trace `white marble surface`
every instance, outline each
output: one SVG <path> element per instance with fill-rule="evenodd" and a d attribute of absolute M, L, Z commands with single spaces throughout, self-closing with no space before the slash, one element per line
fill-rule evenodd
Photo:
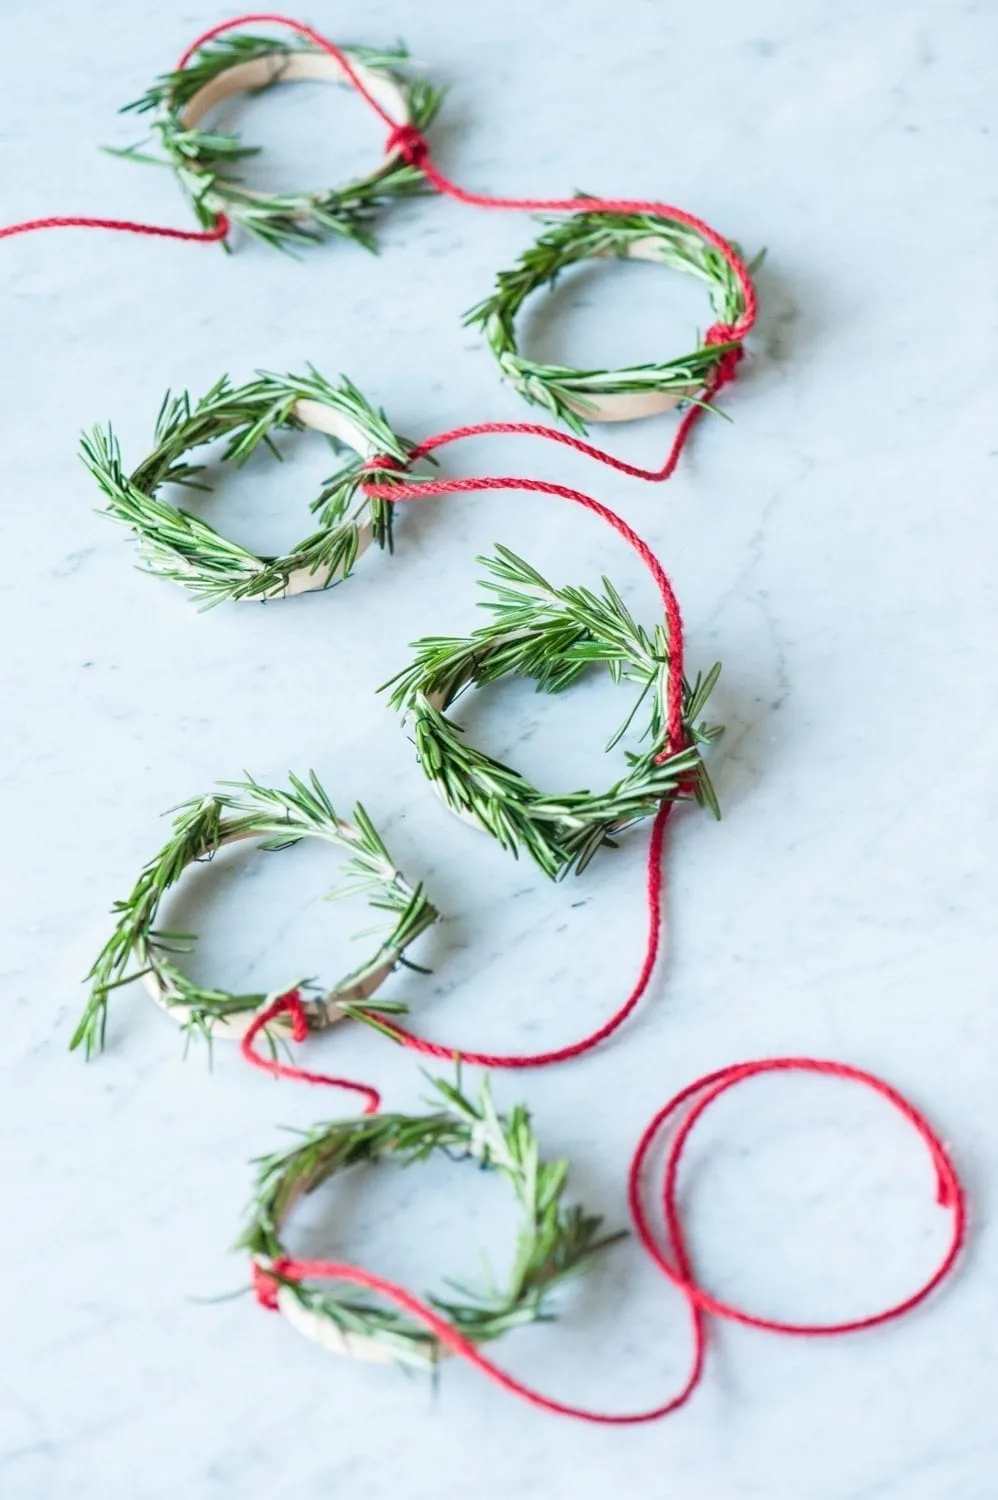
<path fill-rule="evenodd" d="M 246 1281 L 231 1250 L 256 1154 L 338 1104 L 305 1088 L 270 1085 L 221 1048 L 212 1073 L 139 994 L 119 997 L 107 1056 L 88 1067 L 65 1050 L 109 908 L 158 842 L 161 810 L 246 766 L 262 779 L 313 765 L 342 802 L 360 796 L 449 915 L 429 978 L 397 983 L 434 1037 L 529 1049 L 573 1038 L 616 1005 L 639 960 L 643 835 L 576 883 L 552 888 L 440 809 L 375 689 L 422 630 L 461 629 L 474 618 L 473 555 L 501 539 L 565 581 L 593 582 L 605 567 L 649 621 L 655 602 L 635 563 L 594 523 L 553 502 L 506 495 L 428 506 L 403 518 L 394 562 L 369 557 L 344 589 L 282 605 L 197 612 L 185 595 L 135 572 L 132 541 L 93 514 L 97 495 L 74 453 L 80 428 L 111 416 L 130 454 L 142 452 L 163 389 L 312 362 L 350 376 L 411 435 L 469 420 L 527 415 L 459 317 L 533 233 L 528 220 L 426 201 L 387 215 L 380 260 L 335 244 L 295 262 L 243 243 L 237 253 L 74 232 L 2 244 L 4 841 L 2 1341 L 0 1489 L 6 1500 L 351 1496 L 351 1500 L 672 1495 L 688 1500 L 987 1500 L 996 1494 L 994 1180 L 996 729 L 994 674 L 994 10 L 982 3 L 665 4 L 344 0 L 309 13 L 341 40 L 406 40 L 451 94 L 433 140 L 458 181 L 495 192 L 662 194 L 768 254 L 752 365 L 665 491 L 626 481 L 552 450 L 499 441 L 447 455 L 446 473 L 529 472 L 576 483 L 616 505 L 659 549 L 684 601 L 691 665 L 723 659 L 720 827 L 686 813 L 671 842 L 669 957 L 642 1012 L 617 1042 L 575 1067 L 496 1082 L 500 1100 L 528 1099 L 548 1149 L 572 1154 L 579 1193 L 621 1223 L 628 1152 L 657 1103 L 704 1068 L 777 1051 L 837 1056 L 884 1073 L 927 1109 L 953 1144 L 973 1197 L 973 1244 L 954 1282 L 903 1325 L 827 1345 L 715 1328 L 704 1388 L 682 1415 L 649 1430 L 589 1430 L 524 1409 L 463 1368 L 447 1367 L 438 1386 L 329 1358 L 243 1299 L 204 1305 Z M 752 1084 L 706 1124 L 691 1176 L 690 1229 L 711 1284 L 772 1314 L 840 1316 L 902 1294 L 931 1260 L 943 1233 L 925 1165 L 900 1124 L 843 1086 Z M 115 113 L 220 13 L 207 1 L 107 0 L 98 8 L 13 0 L 4 11 L 8 63 L 0 121 L 0 218 L 83 211 L 188 222 L 171 179 L 97 153 L 135 134 Z M 629 1244 L 569 1301 L 561 1325 L 509 1339 L 502 1360 L 560 1396 L 621 1409 L 662 1398 L 681 1380 L 688 1352 L 680 1306 Z M 331 963 L 325 865 L 292 855 L 221 866 L 183 899 L 202 931 L 201 973 L 264 987 Z M 507 1203 L 482 1178 L 436 1171 L 373 1181 L 325 1243 L 422 1287 L 508 1245 Z M 704 310 L 695 290 L 648 267 L 610 268 L 569 287 L 531 329 L 535 347 L 611 360 L 679 349 Z M 476 734 L 541 777 L 599 775 L 598 735 L 620 706 L 611 689 L 548 703 L 513 689 L 476 708 Z M 239 115 L 268 151 L 260 181 L 322 181 L 376 150 L 379 134 L 355 103 L 315 86 Z M 250 543 L 291 541 L 324 456 L 307 441 L 280 472 L 264 465 L 220 495 L 211 516 Z M 423 1084 L 403 1054 L 346 1027 L 312 1049 L 312 1062 L 378 1080 L 392 1105 L 415 1103 Z M 673 430 L 669 418 L 606 434 L 618 453 L 656 460 Z"/>

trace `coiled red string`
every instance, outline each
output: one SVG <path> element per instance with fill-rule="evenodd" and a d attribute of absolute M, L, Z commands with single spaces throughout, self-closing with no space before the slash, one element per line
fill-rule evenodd
<path fill-rule="evenodd" d="M 678 1093 L 655 1115 L 639 1141 L 628 1174 L 628 1203 L 639 1242 L 660 1270 L 685 1298 L 691 1320 L 692 1346 L 690 1371 L 678 1392 L 663 1404 L 637 1412 L 607 1413 L 559 1401 L 528 1386 L 498 1366 L 431 1307 L 396 1282 L 357 1266 L 342 1261 L 280 1259 L 268 1270 L 254 1263 L 253 1286 L 260 1304 L 276 1310 L 279 1281 L 338 1280 L 376 1292 L 426 1326 L 446 1349 L 468 1361 L 501 1388 L 542 1410 L 598 1425 L 628 1426 L 651 1422 L 674 1412 L 687 1402 L 702 1378 L 706 1346 L 705 1313 L 761 1330 L 808 1337 L 841 1335 L 896 1320 L 926 1299 L 950 1271 L 964 1242 L 967 1215 L 963 1189 L 946 1148 L 927 1120 L 899 1093 L 871 1073 L 833 1061 L 788 1056 L 733 1065 L 705 1076 Z M 927 1148 L 937 1178 L 937 1201 L 953 1217 L 949 1242 L 937 1268 L 916 1291 L 884 1311 L 838 1323 L 802 1324 L 763 1318 L 716 1299 L 697 1283 L 677 1204 L 679 1165 L 692 1130 L 707 1108 L 724 1092 L 751 1077 L 792 1071 L 822 1074 L 861 1084 L 891 1104 L 914 1129 Z M 666 1228 L 666 1249 L 657 1243 L 643 1199 L 643 1178 L 648 1156 L 662 1129 L 680 1120 L 667 1154 L 662 1191 Z"/>

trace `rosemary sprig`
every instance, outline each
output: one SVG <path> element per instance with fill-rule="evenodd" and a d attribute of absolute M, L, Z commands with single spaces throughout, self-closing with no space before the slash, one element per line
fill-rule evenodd
<path fill-rule="evenodd" d="M 464 323 L 481 328 L 505 378 L 530 401 L 546 408 L 576 432 L 585 433 L 585 414 L 595 396 L 652 390 L 673 391 L 691 399 L 704 387 L 719 360 L 734 344 L 710 344 L 668 361 L 646 363 L 610 371 L 538 363 L 520 355 L 515 325 L 517 315 L 528 296 L 542 286 L 553 286 L 564 269 L 582 261 L 610 256 L 626 258 L 639 242 L 654 241 L 656 257 L 665 266 L 696 276 L 707 285 L 714 317 L 725 324 L 735 322 L 744 309 L 742 290 L 724 256 L 685 225 L 653 214 L 578 213 L 566 218 L 544 221 L 548 227 L 510 270 L 499 272 L 493 293 L 466 313 Z"/>
<path fill-rule="evenodd" d="M 385 684 L 391 703 L 411 726 L 420 763 L 446 803 L 457 813 L 471 817 L 516 855 L 522 849 L 553 879 L 584 868 L 597 850 L 634 822 L 654 815 L 662 801 L 691 795 L 719 816 L 717 800 L 700 751 L 722 732 L 699 718 L 719 675 L 721 665 L 683 685 L 686 747 L 664 760 L 659 759 L 666 722 L 670 659 L 664 626 L 648 631 L 637 623 L 608 579 L 603 578 L 601 595 L 579 587 L 556 588 L 525 561 L 505 547 L 497 546 L 495 557 L 477 559 L 487 569 L 485 607 L 493 618 L 466 637 L 428 637 L 415 642 L 413 662 Z M 593 665 L 604 666 L 614 681 L 634 684 L 640 690 L 633 708 L 606 748 L 615 747 L 643 703 L 648 704 L 647 752 L 627 754 L 628 771 L 601 794 L 581 790 L 553 796 L 540 791 L 518 772 L 471 746 L 445 712 L 464 692 L 511 673 L 535 679 L 538 691 L 561 692 Z"/>
<path fill-rule="evenodd" d="M 123 112 L 154 116 L 152 127 L 163 156 L 149 156 L 144 143 L 114 153 L 137 162 L 167 165 L 173 169 L 201 224 L 211 228 L 220 212 L 255 238 L 278 249 L 291 250 L 334 236 L 352 240 L 373 251 L 377 248 L 372 226 L 380 209 L 392 201 L 431 190 L 421 169 L 399 158 L 386 159 L 376 170 L 339 188 L 277 194 L 258 193 L 245 188 L 239 176 L 239 163 L 259 150 L 242 144 L 238 136 L 185 125 L 184 109 L 200 90 L 234 67 L 267 57 L 278 62 L 268 88 L 281 81 L 280 63 L 303 53 L 325 55 L 303 40 L 290 44 L 274 38 L 241 33 L 205 43 L 182 70 L 161 76 L 141 98 L 126 106 Z M 354 46 L 344 50 L 353 63 L 395 83 L 404 98 L 408 121 L 422 131 L 435 117 L 444 93 L 399 68 L 409 55 L 402 44 L 388 51 Z"/>
<path fill-rule="evenodd" d="M 209 607 L 225 600 L 281 598 L 294 580 L 296 591 L 328 588 L 349 575 L 362 548 L 371 540 L 390 552 L 393 542 L 391 501 L 367 498 L 361 487 L 365 478 L 387 483 L 398 477 L 394 470 L 365 470 L 364 464 L 372 455 L 385 456 L 405 468 L 413 445 L 393 432 L 383 410 L 375 410 L 345 375 L 334 386 L 311 365 L 303 376 L 261 372 L 251 382 L 236 388 L 225 375 L 196 402 L 187 392 L 165 395 L 155 425 L 153 450 L 129 475 L 124 467 L 118 442 L 111 426 L 96 427 L 81 439 L 81 456 L 107 501 L 103 514 L 135 531 L 146 570 L 184 585 Z M 260 556 L 221 536 L 209 523 L 161 498 L 159 491 L 168 484 L 204 491 L 203 466 L 188 461 L 191 451 L 220 438 L 228 439 L 221 461 L 241 466 L 262 443 L 280 460 L 272 435 L 276 431 L 302 430 L 308 425 L 297 410 L 299 401 L 314 402 L 336 414 L 358 449 L 325 483 L 310 508 L 316 517 L 314 530 L 283 556 Z M 342 449 L 348 442 L 330 437 L 333 448 Z"/>
<path fill-rule="evenodd" d="M 379 1011 L 364 982 L 402 962 L 405 949 L 439 918 L 421 885 L 409 885 L 362 806 L 355 805 L 350 823 L 341 819 L 313 771 L 306 782 L 291 774 L 287 789 L 266 787 L 252 779 L 222 783 L 220 790 L 175 808 L 170 838 L 144 868 L 128 896 L 114 905 L 115 928 L 88 973 L 89 995 L 70 1048 L 82 1047 L 88 1057 L 104 1047 L 108 1004 L 114 990 L 150 975 L 165 1006 L 182 1018 L 184 1029 L 208 1038 L 217 1022 L 256 1010 L 267 997 L 261 994 L 234 994 L 197 985 L 178 968 L 173 955 L 192 949 L 192 936 L 167 932 L 155 926 L 160 903 L 192 863 L 210 860 L 223 845 L 251 837 L 260 838 L 263 850 L 280 850 L 312 836 L 348 851 L 344 883 L 332 895 L 364 894 L 372 907 L 389 915 L 390 928 L 370 958 L 341 979 L 322 999 L 304 1006 L 311 1025 L 322 1027 L 350 1008 L 350 1001 L 363 998 L 366 1010 Z M 392 1003 L 392 1014 L 404 1008 Z"/>
<path fill-rule="evenodd" d="M 354 1165 L 393 1158 L 405 1166 L 424 1161 L 439 1150 L 452 1159 L 473 1159 L 484 1169 L 497 1171 L 511 1185 L 521 1216 L 514 1263 L 505 1286 L 453 1287 L 453 1294 L 427 1299 L 463 1334 L 479 1343 L 497 1339 L 515 1327 L 552 1318 L 550 1295 L 556 1287 L 585 1270 L 598 1252 L 623 1237 L 620 1233 L 601 1235 L 602 1220 L 576 1205 L 563 1205 L 569 1163 L 542 1160 L 527 1110 L 520 1105 L 504 1116 L 496 1112 L 486 1078 L 475 1101 L 462 1092 L 460 1076 L 455 1084 L 433 1079 L 437 1107 L 425 1115 L 379 1114 L 318 1125 L 303 1133 L 290 1149 L 257 1159 L 257 1185 L 246 1226 L 238 1242 L 308 1309 L 330 1320 L 341 1331 L 364 1335 L 385 1347 L 397 1362 L 421 1368 L 433 1367 L 441 1353 L 437 1338 L 424 1327 L 394 1308 L 381 1306 L 349 1288 L 336 1292 L 281 1278 L 271 1264 L 287 1254 L 282 1238 L 284 1222 L 294 1203 L 334 1175 Z"/>

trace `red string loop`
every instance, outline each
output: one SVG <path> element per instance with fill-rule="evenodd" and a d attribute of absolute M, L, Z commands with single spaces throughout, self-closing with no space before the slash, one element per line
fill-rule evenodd
<path fill-rule="evenodd" d="M 803 1057 L 785 1057 L 734 1064 L 700 1078 L 677 1094 L 650 1122 L 634 1155 L 628 1181 L 628 1203 L 641 1242 L 663 1271 L 703 1312 L 756 1329 L 795 1336 L 834 1336 L 870 1328 L 896 1320 L 923 1302 L 950 1272 L 964 1243 L 967 1225 L 966 1196 L 947 1148 L 926 1118 L 892 1086 L 870 1072 L 841 1062 Z M 745 1311 L 714 1296 L 699 1285 L 694 1274 L 677 1201 L 680 1163 L 694 1128 L 711 1104 L 733 1087 L 754 1077 L 799 1072 L 828 1076 L 865 1086 L 892 1106 L 921 1138 L 934 1168 L 937 1205 L 952 1214 L 951 1236 L 938 1266 L 915 1292 L 878 1313 L 833 1323 L 809 1324 L 766 1318 Z M 674 1259 L 670 1261 L 658 1252 L 641 1194 L 641 1178 L 651 1149 L 662 1128 L 676 1128 L 665 1162 L 662 1201 L 667 1237 Z"/>

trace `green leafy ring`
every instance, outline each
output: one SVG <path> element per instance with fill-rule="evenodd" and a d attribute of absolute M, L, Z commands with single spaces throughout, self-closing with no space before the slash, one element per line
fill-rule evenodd
<path fill-rule="evenodd" d="M 335 387 L 310 366 L 306 375 L 281 375 L 263 372 L 243 387 L 233 387 L 224 376 L 199 400 L 166 392 L 155 427 L 153 451 L 129 474 L 123 466 L 119 444 L 111 425 L 95 428 L 81 440 L 81 457 L 107 499 L 104 514 L 136 532 L 146 570 L 184 585 L 209 607 L 222 601 L 269 600 L 327 588 L 349 576 L 358 558 L 374 540 L 382 549 L 392 550 L 392 504 L 365 496 L 364 480 L 394 481 L 398 470 L 369 468 L 369 460 L 380 455 L 404 469 L 413 446 L 393 432 L 383 411 L 376 411 L 345 376 Z M 284 556 L 260 556 L 225 538 L 203 519 L 160 498 L 159 491 L 168 484 L 204 491 L 203 466 L 187 461 L 190 451 L 224 437 L 227 442 L 221 461 L 242 465 L 261 443 L 281 459 L 271 435 L 278 430 L 320 430 L 336 448 L 350 448 L 355 456 L 327 480 L 309 509 L 316 515 L 315 529 Z"/>
<path fill-rule="evenodd" d="M 211 860 L 222 846 L 258 837 L 264 850 L 284 849 L 313 836 L 348 852 L 344 882 L 331 895 L 365 894 L 371 907 L 387 915 L 391 927 L 370 957 L 324 994 L 308 994 L 315 988 L 309 980 L 294 979 L 277 993 L 304 986 L 303 1007 L 310 1028 L 322 1029 L 353 1013 L 353 1006 L 397 1015 L 406 1009 L 398 1003 L 371 1004 L 371 997 L 393 970 L 403 963 L 406 948 L 439 919 L 422 886 L 407 883 L 360 803 L 354 806 L 351 822 L 342 821 L 313 771 L 307 783 L 292 775 L 287 790 L 264 787 L 255 781 L 222 783 L 222 789 L 176 808 L 169 840 L 145 867 L 127 898 L 115 904 L 116 926 L 88 973 L 89 997 L 70 1046 L 84 1048 L 87 1056 L 103 1048 L 109 1002 L 114 990 L 141 979 L 152 996 L 191 1033 L 238 1038 L 244 1034 L 257 1011 L 272 997 L 264 994 L 235 994 L 194 984 L 178 967 L 173 956 L 192 949 L 194 937 L 157 929 L 156 920 L 161 901 L 192 864 Z M 270 1024 L 280 1033 L 289 1024 L 283 1017 Z"/>
<path fill-rule="evenodd" d="M 722 731 L 698 720 L 719 674 L 719 663 L 703 678 L 684 684 L 685 749 L 660 759 L 667 717 L 668 643 L 662 625 L 650 632 L 638 625 L 607 578 L 602 579 L 602 594 L 576 587 L 556 588 L 521 558 L 502 546 L 495 557 L 477 559 L 487 570 L 485 607 L 494 619 L 465 637 L 428 637 L 415 642 L 413 662 L 384 686 L 411 729 L 421 767 L 445 803 L 458 815 L 486 830 L 515 855 L 522 849 L 552 878 L 583 869 L 599 848 L 632 823 L 654 815 L 663 801 L 691 795 L 718 815 L 717 801 L 700 751 Z M 538 790 L 518 772 L 469 745 L 446 712 L 466 689 L 483 686 L 511 673 L 535 679 L 538 692 L 559 693 L 598 664 L 606 668 L 613 680 L 636 684 L 640 691 L 632 710 L 606 749 L 616 746 L 644 701 L 648 701 L 647 750 L 628 754 L 627 773 L 602 794 L 584 790 L 551 795 Z"/>
<path fill-rule="evenodd" d="M 744 310 L 744 293 L 725 256 L 686 225 L 659 215 L 582 212 L 563 219 L 545 221 L 548 227 L 511 270 L 499 272 L 494 292 L 465 315 L 465 324 L 480 326 L 505 378 L 530 402 L 544 407 L 578 433 L 586 432 L 586 421 L 623 421 L 654 415 L 701 394 L 722 357 L 738 343 L 702 343 L 689 354 L 664 362 L 637 365 L 612 371 L 540 364 L 520 354 L 514 321 L 527 297 L 539 288 L 553 285 L 566 268 L 587 260 L 615 257 L 648 260 L 694 276 L 706 283 L 714 316 L 724 326 L 736 323 Z"/>
<path fill-rule="evenodd" d="M 394 1158 L 404 1165 L 424 1161 L 439 1150 L 453 1160 L 469 1159 L 500 1174 L 512 1188 L 521 1216 L 513 1269 L 504 1287 L 490 1280 L 482 1288 L 453 1287 L 454 1296 L 428 1299 L 464 1336 L 479 1343 L 496 1339 L 516 1327 L 550 1319 L 549 1295 L 558 1284 L 584 1271 L 597 1253 L 622 1235 L 600 1235 L 602 1220 L 562 1201 L 569 1171 L 566 1160 L 542 1161 L 528 1112 L 518 1105 L 507 1117 L 497 1114 L 485 1080 L 476 1102 L 463 1095 L 460 1086 L 432 1080 L 443 1104 L 425 1115 L 379 1114 L 318 1125 L 307 1131 L 291 1149 L 260 1159 L 255 1196 L 239 1247 L 249 1250 L 256 1270 L 276 1286 L 276 1306 L 297 1330 L 332 1352 L 374 1362 L 394 1362 L 423 1369 L 434 1366 L 444 1351 L 434 1333 L 394 1308 L 380 1306 L 350 1287 L 332 1293 L 282 1276 L 281 1267 L 287 1256 L 282 1237 L 284 1224 L 297 1202 L 332 1176 L 352 1166 Z"/>
<path fill-rule="evenodd" d="M 406 161 L 398 147 L 389 148 L 376 170 L 339 188 L 270 194 L 248 190 L 238 175 L 239 162 L 257 153 L 257 148 L 244 146 L 236 135 L 200 129 L 202 120 L 219 102 L 241 91 L 263 91 L 278 83 L 305 80 L 349 82 L 337 58 L 303 42 L 285 43 L 273 38 L 239 33 L 205 43 L 183 69 L 160 77 L 144 96 L 126 107 L 126 112 L 153 115 L 153 128 L 164 156 L 149 156 L 140 145 L 115 153 L 131 160 L 169 166 L 175 173 L 201 224 L 214 228 L 220 215 L 266 243 L 286 251 L 336 235 L 377 249 L 371 226 L 379 210 L 391 201 L 428 191 L 427 180 L 419 167 Z M 384 51 L 358 47 L 343 49 L 364 85 L 398 122 L 423 130 L 433 119 L 443 94 L 421 79 L 408 77 L 398 66 L 408 57 L 405 47 Z"/>

